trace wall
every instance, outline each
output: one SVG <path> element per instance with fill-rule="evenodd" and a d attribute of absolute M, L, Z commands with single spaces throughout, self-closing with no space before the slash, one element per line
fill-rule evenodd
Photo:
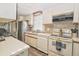
<path fill-rule="evenodd" d="M 14 3 L 0 3 L 0 18 L 5 18 L 12 19 L 16 19 L 16 4 Z"/>

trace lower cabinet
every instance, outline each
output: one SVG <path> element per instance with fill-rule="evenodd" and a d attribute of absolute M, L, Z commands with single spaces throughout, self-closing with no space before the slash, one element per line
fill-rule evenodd
<path fill-rule="evenodd" d="M 25 43 L 26 43 L 32 46 L 33 47 L 37 48 L 39 50 L 45 53 L 49 53 L 47 51 L 47 38 L 43 38 L 39 37 L 39 38 L 31 36 L 25 36 Z"/>
<path fill-rule="evenodd" d="M 40 39 L 36 39 L 38 40 L 37 43 L 37 49 L 38 49 L 43 52 L 47 53 L 47 38 L 38 38 Z"/>
<path fill-rule="evenodd" d="M 79 56 L 79 43 L 73 43 L 73 56 Z"/>
<path fill-rule="evenodd" d="M 37 38 L 29 36 L 25 36 L 25 43 L 26 43 L 36 48 L 37 46 Z"/>
<path fill-rule="evenodd" d="M 31 41 L 30 39 L 31 43 L 31 46 L 35 47 L 36 49 L 37 45 L 37 38 L 31 37 L 30 36 Z"/>
<path fill-rule="evenodd" d="M 29 44 L 30 46 L 31 44 L 31 38 L 29 36 L 25 36 L 25 43 Z"/>

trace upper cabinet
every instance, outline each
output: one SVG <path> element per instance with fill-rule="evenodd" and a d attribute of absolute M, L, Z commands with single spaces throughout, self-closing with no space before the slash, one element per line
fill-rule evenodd
<path fill-rule="evenodd" d="M 25 16 L 24 20 L 28 20 L 29 21 L 29 25 L 33 25 L 33 14 L 28 14 L 30 15 Z"/>
<path fill-rule="evenodd" d="M 48 24 L 52 23 L 52 16 L 50 11 L 44 11 L 43 14 L 43 24 Z"/>
<path fill-rule="evenodd" d="M 28 16 L 27 19 L 28 21 L 29 19 L 29 24 L 32 25 L 33 25 L 33 14 L 32 14 Z"/>
<path fill-rule="evenodd" d="M 29 25 L 33 25 L 33 15 L 31 13 L 30 15 L 24 16 L 18 16 L 18 21 L 28 20 L 29 21 Z"/>
<path fill-rule="evenodd" d="M 18 16 L 18 20 L 17 18 L 18 21 L 23 21 L 25 17 L 23 16 Z"/>
<path fill-rule="evenodd" d="M 74 11 L 73 10 L 73 4 L 59 4 L 55 5 L 54 9 L 53 7 L 49 9 L 43 11 L 44 20 L 44 24 L 51 24 L 52 22 L 53 16 L 58 15 L 60 15 L 66 13 Z"/>
<path fill-rule="evenodd" d="M 15 20 L 16 18 L 16 3 L 0 3 L 0 18 L 13 19 Z"/>
<path fill-rule="evenodd" d="M 79 23 L 79 4 L 74 4 L 74 17 L 73 22 L 75 23 Z"/>

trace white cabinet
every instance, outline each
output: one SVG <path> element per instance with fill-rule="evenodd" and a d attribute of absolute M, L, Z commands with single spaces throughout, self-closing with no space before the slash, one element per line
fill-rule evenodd
<path fill-rule="evenodd" d="M 33 14 L 31 14 L 26 16 L 25 15 L 25 20 L 28 20 L 30 25 L 33 25 Z"/>
<path fill-rule="evenodd" d="M 33 15 L 29 15 L 25 16 L 18 16 L 18 21 L 28 20 L 29 21 L 29 25 L 33 25 Z"/>
<path fill-rule="evenodd" d="M 29 24 L 32 25 L 33 25 L 33 15 L 30 15 Z"/>
<path fill-rule="evenodd" d="M 48 39 L 47 38 L 39 37 L 37 39 L 37 36 L 30 35 L 26 35 L 25 38 L 25 43 L 26 43 L 32 46 L 33 47 L 34 47 L 43 52 L 48 53 L 47 50 L 48 43 L 47 45 Z"/>
<path fill-rule="evenodd" d="M 12 20 L 10 19 L 15 20 L 16 18 L 16 3 L 0 3 L 0 18 L 5 18 L 9 20 Z"/>
<path fill-rule="evenodd" d="M 44 11 L 43 14 L 43 24 L 52 24 L 52 15 L 50 14 L 53 14 L 49 11 Z"/>
<path fill-rule="evenodd" d="M 39 49 L 39 50 L 44 52 L 47 53 L 47 38 L 39 37 L 37 43 L 37 49 Z"/>
<path fill-rule="evenodd" d="M 31 44 L 31 40 L 29 36 L 25 36 L 25 43 L 29 44 L 30 45 Z"/>
<path fill-rule="evenodd" d="M 79 43 L 73 43 L 73 56 L 79 56 Z"/>
<path fill-rule="evenodd" d="M 26 43 L 36 48 L 37 46 L 37 38 L 30 36 L 25 36 L 25 43 Z"/>
<path fill-rule="evenodd" d="M 36 49 L 37 45 L 37 38 L 33 37 L 30 37 L 31 41 L 31 46 L 35 47 Z"/>
<path fill-rule="evenodd" d="M 18 16 L 18 21 L 23 21 L 24 20 L 24 16 Z"/>
<path fill-rule="evenodd" d="M 75 23 L 79 23 L 79 4 L 75 4 L 74 7 L 74 17 L 73 22 Z"/>

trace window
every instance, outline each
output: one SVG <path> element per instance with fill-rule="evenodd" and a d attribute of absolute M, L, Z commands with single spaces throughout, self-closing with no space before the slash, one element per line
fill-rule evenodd
<path fill-rule="evenodd" d="M 34 25 L 33 30 L 36 31 L 43 31 L 43 14 L 41 13 L 39 14 L 35 13 L 38 15 L 34 15 Z"/>

